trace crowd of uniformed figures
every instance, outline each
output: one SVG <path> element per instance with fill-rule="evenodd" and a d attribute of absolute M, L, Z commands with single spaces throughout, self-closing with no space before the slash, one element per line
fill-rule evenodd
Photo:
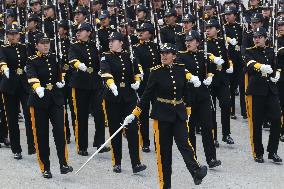
<path fill-rule="evenodd" d="M 88 156 L 88 126 L 89 116 L 95 120 L 95 130 L 92 147 L 101 148 L 100 154 L 111 151 L 113 172 L 121 173 L 122 147 L 122 136 L 127 138 L 133 174 L 145 170 L 146 166 L 141 161 L 141 151 L 148 153 L 152 148 L 156 153 L 160 189 L 167 189 L 171 187 L 172 144 L 174 140 L 196 185 L 200 184 L 207 173 L 207 166 L 203 166 L 198 163 L 196 153 L 196 133 L 201 134 L 207 164 L 210 169 L 222 165 L 216 156 L 216 150 L 219 146 L 216 115 L 217 101 L 221 112 L 222 141 L 229 145 L 235 144 L 231 132 L 231 119 L 247 119 L 249 132 L 248 141 L 251 145 L 254 162 L 264 163 L 264 148 L 262 142 L 262 128 L 271 129 L 267 148 L 268 158 L 277 163 L 283 161 L 277 154 L 279 141 L 284 142 L 284 128 L 281 119 L 284 112 L 284 76 L 281 70 L 284 64 L 284 0 L 271 1 L 249 0 L 248 5 L 236 0 L 214 1 L 196 0 L 165 1 L 159 0 L 90 0 L 1 0 L 0 15 L 0 66 L 1 72 L 0 89 L 1 93 L 0 108 L 0 142 L 10 147 L 15 159 L 22 160 L 22 151 L 20 137 L 19 121 L 24 121 L 26 132 L 29 156 L 36 153 L 43 178 L 51 178 L 49 155 L 49 123 L 51 123 L 61 173 L 65 174 L 74 170 L 68 163 L 68 143 L 75 140 L 77 155 Z M 127 126 L 112 139 L 110 145 L 104 146 L 106 129 L 111 136 L 121 127 L 121 123 Z M 240 98 L 241 117 L 235 114 L 235 96 Z M 154 139 L 150 142 L 149 134 L 152 130 L 148 119 L 153 118 Z"/>

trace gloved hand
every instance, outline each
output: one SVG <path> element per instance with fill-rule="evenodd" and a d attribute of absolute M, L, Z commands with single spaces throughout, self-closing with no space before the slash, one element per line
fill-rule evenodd
<path fill-rule="evenodd" d="M 206 78 L 203 82 L 203 84 L 207 86 L 211 85 L 212 81 L 212 77 L 210 76 Z"/>
<path fill-rule="evenodd" d="M 272 67 L 269 65 L 263 64 L 262 66 L 261 64 L 260 71 L 264 74 L 271 74 L 273 71 Z"/>
<path fill-rule="evenodd" d="M 39 97 L 39 98 L 43 98 L 44 96 L 44 88 L 42 87 L 37 87 L 35 90 L 35 91 Z"/>
<path fill-rule="evenodd" d="M 225 62 L 224 61 L 223 59 L 219 57 L 215 57 L 213 61 L 214 61 L 214 63 L 220 66 L 221 65 Z"/>
<path fill-rule="evenodd" d="M 5 76 L 9 79 L 9 68 L 5 67 L 7 68 L 4 68 L 3 72 Z"/>
<path fill-rule="evenodd" d="M 163 19 L 158 19 L 158 25 L 162 26 L 164 23 Z"/>
<path fill-rule="evenodd" d="M 192 75 L 189 81 L 191 83 L 195 86 L 193 87 L 198 87 L 202 84 L 201 83 L 199 79 L 198 76 L 196 76 Z"/>
<path fill-rule="evenodd" d="M 124 125 L 128 125 L 132 123 L 135 118 L 135 115 L 133 114 L 128 115 L 126 118 L 125 118 L 123 123 Z"/>
<path fill-rule="evenodd" d="M 140 85 L 140 81 L 136 81 L 135 83 L 131 84 L 131 88 L 135 90 L 138 90 Z"/>
<path fill-rule="evenodd" d="M 109 87 L 114 95 L 115 96 L 119 95 L 118 94 L 117 86 L 113 83 L 112 84 L 111 83 Z"/>
<path fill-rule="evenodd" d="M 229 38 L 228 41 L 230 44 L 234 46 L 237 45 L 238 42 L 237 41 L 235 38 Z"/>
<path fill-rule="evenodd" d="M 233 66 L 230 66 L 226 71 L 226 73 L 230 73 L 229 74 L 233 73 Z"/>
<path fill-rule="evenodd" d="M 78 69 L 84 72 L 88 69 L 87 68 L 85 64 L 84 63 L 80 63 L 78 66 Z"/>
<path fill-rule="evenodd" d="M 65 81 L 64 80 L 60 82 L 57 82 L 56 85 L 58 88 L 63 88 L 65 85 Z"/>
<path fill-rule="evenodd" d="M 280 78 L 280 73 L 281 72 L 277 71 L 275 77 L 270 77 L 270 80 L 275 83 L 277 83 Z"/>

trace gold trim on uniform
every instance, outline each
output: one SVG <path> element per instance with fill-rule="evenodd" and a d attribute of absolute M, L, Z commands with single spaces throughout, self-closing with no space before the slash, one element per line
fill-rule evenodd
<path fill-rule="evenodd" d="M 72 88 L 72 99 L 74 111 L 75 117 L 75 135 L 76 143 L 77 153 L 79 150 L 78 135 L 78 118 L 77 105 L 76 96 L 76 92 L 75 88 Z"/>
<path fill-rule="evenodd" d="M 94 69 L 92 67 L 88 67 L 86 71 L 90 74 L 93 73 Z"/>
<path fill-rule="evenodd" d="M 161 98 L 159 97 L 157 97 L 157 101 L 168 104 L 170 104 L 175 106 L 184 102 L 183 101 L 181 98 L 181 100 L 177 100 L 173 99 L 173 100 Z"/>
<path fill-rule="evenodd" d="M 17 75 L 22 75 L 23 73 L 23 69 L 19 68 L 18 67 L 16 71 Z"/>
<path fill-rule="evenodd" d="M 46 86 L 47 91 L 48 90 L 52 90 L 53 89 L 53 85 L 50 83 L 49 82 Z"/>

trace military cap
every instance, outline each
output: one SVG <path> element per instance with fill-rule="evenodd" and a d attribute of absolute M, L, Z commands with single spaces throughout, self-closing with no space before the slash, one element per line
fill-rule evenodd
<path fill-rule="evenodd" d="M 78 6 L 75 10 L 74 13 L 77 14 L 77 13 L 81 13 L 86 16 L 87 14 L 88 16 L 89 12 L 86 8 L 82 6 Z"/>
<path fill-rule="evenodd" d="M 278 17 L 277 20 L 277 26 L 281 26 L 284 25 L 284 18 L 282 17 Z"/>
<path fill-rule="evenodd" d="M 277 16 L 280 14 L 284 13 L 284 7 L 279 7 L 279 9 L 277 11 Z"/>
<path fill-rule="evenodd" d="M 35 21 L 36 22 L 40 22 L 41 19 L 36 15 L 34 14 L 29 14 L 28 17 L 28 22 Z"/>
<path fill-rule="evenodd" d="M 210 2 L 207 2 L 204 6 L 205 11 L 206 9 L 210 9 L 214 8 L 214 4 Z"/>
<path fill-rule="evenodd" d="M 186 41 L 190 41 L 195 39 L 199 41 L 201 39 L 200 34 L 198 31 L 194 30 L 191 30 L 193 31 L 189 31 L 186 35 L 185 41 L 186 39 Z"/>
<path fill-rule="evenodd" d="M 137 6 L 137 11 L 140 12 L 140 11 L 147 12 L 147 7 L 141 4 Z"/>
<path fill-rule="evenodd" d="M 284 4 L 284 0 L 279 0 L 278 3 L 280 4 Z"/>
<path fill-rule="evenodd" d="M 232 6 L 228 6 L 228 8 L 227 6 L 224 12 L 225 15 L 233 14 L 237 14 L 238 12 L 237 8 Z"/>
<path fill-rule="evenodd" d="M 205 24 L 205 27 L 214 27 L 219 28 L 220 25 L 219 24 L 218 20 L 214 19 L 212 19 L 208 20 Z"/>
<path fill-rule="evenodd" d="M 138 33 L 140 31 L 148 31 L 153 34 L 154 32 L 154 26 L 150 23 L 144 23 L 138 28 L 137 29 Z"/>
<path fill-rule="evenodd" d="M 165 53 L 163 52 L 168 53 L 174 53 L 175 55 L 176 51 L 176 48 L 174 44 L 168 43 L 166 43 L 162 45 L 160 51 L 161 53 Z"/>
<path fill-rule="evenodd" d="M 32 5 L 37 3 L 41 4 L 42 3 L 41 0 L 30 0 L 30 4 L 32 7 Z"/>
<path fill-rule="evenodd" d="M 54 5 L 50 2 L 49 2 L 45 5 L 44 6 L 44 10 L 51 9 L 49 8 L 55 9 Z"/>
<path fill-rule="evenodd" d="M 258 22 L 262 22 L 263 20 L 264 19 L 262 14 L 260 13 L 254 13 L 251 18 L 251 22 L 253 23 Z"/>
<path fill-rule="evenodd" d="M 111 40 L 116 40 L 123 41 L 124 39 L 123 35 L 121 33 L 117 32 L 112 32 L 109 37 L 108 39 Z"/>
<path fill-rule="evenodd" d="M 235 0 L 225 0 L 224 3 L 225 4 L 230 4 L 235 3 L 233 4 L 237 4 L 239 3 Z"/>
<path fill-rule="evenodd" d="M 263 10 L 270 9 L 271 9 L 271 5 L 268 3 L 264 3 L 261 7 Z"/>
<path fill-rule="evenodd" d="M 260 27 L 256 29 L 255 29 L 253 33 L 253 37 L 257 37 L 262 36 L 267 37 L 267 31 L 264 27 Z"/>
<path fill-rule="evenodd" d="M 69 25 L 68 20 L 60 20 L 58 24 L 58 27 L 61 27 L 65 29 L 66 30 L 70 29 L 69 28 Z"/>
<path fill-rule="evenodd" d="M 17 16 L 13 9 L 7 9 L 6 12 L 6 17 L 16 17 Z"/>
<path fill-rule="evenodd" d="M 9 26 L 7 26 L 7 27 L 5 31 L 7 32 L 5 33 L 19 33 L 21 30 L 17 24 L 13 24 Z"/>
<path fill-rule="evenodd" d="M 36 33 L 35 40 L 36 44 L 41 43 L 49 43 L 50 41 L 50 40 L 47 36 L 46 34 L 42 33 L 38 33 L 37 35 Z"/>
<path fill-rule="evenodd" d="M 183 22 L 193 22 L 191 23 L 195 22 L 196 19 L 195 16 L 194 16 L 191 14 L 187 14 L 183 16 L 182 21 Z"/>
<path fill-rule="evenodd" d="M 175 10 L 174 9 L 170 9 L 166 11 L 165 16 L 165 17 L 176 16 L 177 16 L 177 14 Z"/>
<path fill-rule="evenodd" d="M 84 30 L 89 32 L 93 31 L 91 30 L 93 29 L 91 24 L 87 22 L 82 22 L 84 23 L 79 24 L 76 30 L 77 32 L 80 31 Z"/>
<path fill-rule="evenodd" d="M 101 13 L 99 17 L 100 20 L 102 20 L 108 17 L 109 17 L 109 11 L 105 10 L 101 11 Z"/>

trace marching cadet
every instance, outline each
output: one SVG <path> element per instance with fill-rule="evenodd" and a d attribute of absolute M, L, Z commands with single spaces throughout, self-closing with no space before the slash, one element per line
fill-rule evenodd
<path fill-rule="evenodd" d="M 73 16 L 72 7 L 70 3 L 68 2 L 70 1 L 64 0 L 58 0 L 58 13 L 57 13 L 58 15 L 61 14 L 61 18 L 64 20 L 73 20 Z"/>
<path fill-rule="evenodd" d="M 268 4 L 270 3 L 266 3 L 264 4 L 263 4 L 261 8 L 262 8 L 262 14 L 264 18 L 263 21 L 263 27 L 270 33 L 271 33 L 273 29 L 276 29 L 274 28 L 272 28 L 272 18 L 271 11 L 272 5 Z"/>
<path fill-rule="evenodd" d="M 35 37 L 38 33 L 42 33 L 37 29 L 40 21 L 40 18 L 38 16 L 31 14 L 30 14 L 27 21 L 27 33 L 25 37 L 25 42 L 27 42 L 27 52 L 28 56 L 34 55 L 36 53 L 35 44 Z"/>
<path fill-rule="evenodd" d="M 176 47 L 178 51 L 182 51 L 186 50 L 185 42 L 185 38 L 188 33 L 195 27 L 195 17 L 191 14 L 186 14 L 182 19 L 182 29 L 183 31 L 179 33 L 177 33 L 176 38 Z"/>
<path fill-rule="evenodd" d="M 140 85 L 141 78 L 137 63 L 131 61 L 130 54 L 127 52 L 123 51 L 122 47 L 123 43 L 123 34 L 114 31 L 109 38 L 110 51 L 103 53 L 101 60 L 101 77 L 104 79 L 107 86 L 110 90 L 107 91 L 105 98 L 105 102 L 110 134 L 113 135 L 120 126 L 120 124 L 125 116 L 129 115 L 136 105 L 137 99 L 136 92 Z M 125 131 L 128 142 L 128 147 L 133 173 L 137 173 L 146 169 L 146 165 L 141 164 L 139 149 L 139 139 L 137 122 L 136 122 L 128 128 Z M 121 172 L 122 146 L 122 132 L 121 132 L 111 140 L 111 145 L 113 156 L 113 170 L 116 174 Z"/>
<path fill-rule="evenodd" d="M 213 119 L 214 131 L 214 136 L 215 144 L 218 148 L 219 144 L 217 137 L 217 132 L 216 109 L 216 97 L 219 101 L 219 105 L 221 109 L 221 115 L 222 133 L 223 137 L 222 140 L 228 144 L 234 144 L 234 142 L 230 135 L 230 99 L 229 78 L 229 74 L 233 73 L 233 67 L 232 63 L 229 59 L 225 45 L 224 37 L 218 37 L 218 33 L 220 30 L 220 26 L 217 20 L 212 19 L 205 23 L 206 34 L 207 36 L 208 53 L 210 54 L 209 59 L 211 60 L 212 68 L 212 72 L 214 75 L 211 86 L 211 92 L 214 103 Z"/>
<path fill-rule="evenodd" d="M 6 28 L 6 33 L 8 44 L 2 46 L 1 49 L 2 53 L 0 59 L 1 63 L 0 64 L 3 75 L 2 79 L 0 83 L 0 89 L 3 94 L 5 112 L 6 112 L 9 131 L 10 135 L 11 145 L 11 149 L 14 155 L 14 159 L 23 159 L 21 154 L 22 150 L 20 143 L 20 133 L 18 121 L 18 115 L 21 103 L 23 111 L 25 117 L 26 137 L 27 135 L 28 153 L 30 155 L 35 153 L 35 152 L 31 122 L 31 120 L 27 104 L 30 89 L 27 81 L 27 77 L 24 70 L 26 65 L 27 59 L 26 45 L 20 43 L 20 28 L 15 24 L 14 24 Z"/>
<path fill-rule="evenodd" d="M 174 137 L 177 147 L 182 155 L 187 168 L 191 174 L 196 185 L 201 184 L 202 180 L 207 174 L 207 166 L 200 166 L 196 159 L 195 152 L 188 138 L 188 128 L 186 124 L 186 120 L 190 114 L 190 102 L 188 86 L 188 80 L 195 85 L 200 85 L 200 81 L 189 73 L 186 76 L 186 72 L 184 64 L 178 64 L 174 63 L 176 50 L 173 44 L 166 43 L 161 48 L 161 59 L 162 65 L 159 65 L 152 68 L 146 88 L 139 102 L 130 115 L 125 118 L 125 123 L 131 123 L 137 119 L 144 110 L 144 109 L 151 100 L 155 101 L 152 108 L 151 117 L 154 121 L 153 125 L 154 129 L 157 160 L 160 189 L 167 189 L 171 188 L 172 148 Z M 127 127 L 130 129 L 133 125 Z"/>
<path fill-rule="evenodd" d="M 141 26 L 144 23 L 150 23 L 149 19 L 148 21 L 147 19 L 147 15 L 148 11 L 147 7 L 144 7 L 146 6 L 140 4 L 140 5 L 137 6 L 136 10 L 137 14 L 136 12 L 137 22 L 138 20 L 137 26 Z"/>
<path fill-rule="evenodd" d="M 139 4 L 139 0 L 130 0 L 126 7 L 126 13 L 128 18 L 132 20 L 135 20 L 136 19 L 136 15 L 137 5 Z"/>
<path fill-rule="evenodd" d="M 204 5 L 204 21 L 209 21 L 211 19 L 217 19 L 216 15 L 215 14 L 215 9 L 216 11 L 215 6 L 212 2 L 206 2 L 208 3 Z"/>
<path fill-rule="evenodd" d="M 284 70 L 284 66 L 283 68 L 284 62 L 283 63 L 284 57 L 284 19 L 283 17 L 279 17 L 277 20 L 277 31 L 278 36 L 277 40 L 278 44 L 277 45 L 278 49 L 277 58 L 278 65 L 281 67 L 281 73 L 279 81 L 278 80 L 277 85 L 279 93 L 279 97 L 281 109 L 282 118 L 283 117 L 284 111 L 284 73 L 282 70 Z M 282 142 L 284 142 L 284 126 L 282 121 L 282 124 L 280 140 Z"/>
<path fill-rule="evenodd" d="M 103 112 L 102 103 L 102 95 L 101 91 L 103 87 L 102 84 L 102 80 L 98 73 L 100 69 L 98 49 L 96 47 L 96 43 L 91 40 L 90 37 L 92 31 L 92 27 L 89 23 L 85 22 L 78 26 L 76 35 L 77 41 L 70 45 L 69 53 L 68 57 L 70 65 L 74 68 L 72 72 L 69 85 L 72 89 L 72 95 L 73 105 L 75 116 L 75 131 L 76 145 L 77 153 L 82 156 L 88 156 L 88 127 L 89 107 L 92 102 L 94 109 L 94 114 L 95 128 L 96 128 L 94 145 L 98 148 L 104 143 L 105 139 L 105 117 Z M 110 147 L 105 147 L 100 151 L 101 153 L 110 151 Z"/>
<path fill-rule="evenodd" d="M 260 0 L 249 0 L 248 5 L 249 5 L 249 9 L 247 9 L 244 13 L 244 15 L 246 22 L 250 23 L 251 21 L 251 19 L 255 13 L 262 13 L 262 8 L 260 6 Z"/>
<path fill-rule="evenodd" d="M 195 127 L 200 125 L 201 127 L 202 140 L 207 163 L 210 169 L 221 165 L 221 161 L 216 159 L 216 149 L 214 145 L 213 135 L 212 131 L 213 127 L 212 119 L 211 104 L 212 104 L 209 90 L 208 86 L 210 86 L 212 82 L 213 75 L 210 68 L 211 66 L 209 60 L 205 59 L 204 51 L 198 50 L 201 41 L 201 37 L 198 31 L 192 30 L 186 35 L 185 42 L 187 49 L 186 51 L 179 51 L 177 58 L 177 63 L 184 63 L 186 68 L 194 77 L 198 77 L 202 82 L 201 86 L 196 86 L 190 85 L 189 89 L 191 100 L 191 114 L 189 122 L 189 138 L 196 152 L 196 144 Z"/>
<path fill-rule="evenodd" d="M 251 48 L 246 48 L 245 60 L 249 77 L 247 79 L 247 89 L 246 87 L 247 100 L 250 134 L 253 157 L 256 162 L 260 163 L 264 162 L 263 156 L 264 152 L 262 141 L 262 125 L 267 116 L 271 122 L 270 134 L 267 149 L 268 155 L 268 159 L 271 159 L 275 162 L 282 162 L 282 159 L 277 155 L 280 133 L 281 118 L 281 113 L 279 100 L 277 86 L 276 84 L 279 79 L 281 70 L 276 64 L 275 66 L 273 48 L 267 47 L 265 43 L 267 38 L 267 31 L 262 26 L 254 31 L 253 38 L 255 46 Z"/>
<path fill-rule="evenodd" d="M 111 25 L 110 24 L 110 17 L 109 12 L 105 10 L 106 11 L 103 11 L 99 17 L 101 26 L 98 31 L 98 36 L 101 48 L 101 52 L 108 52 L 109 50 L 109 43 L 108 38 L 111 33 L 116 31 L 114 27 Z"/>
<path fill-rule="evenodd" d="M 177 19 L 175 10 L 167 10 L 166 14 L 165 12 L 166 25 L 162 27 L 160 31 L 161 43 L 167 43 L 176 44 L 176 40 L 175 38 L 176 34 L 182 32 L 182 26 L 181 26 L 176 23 L 176 19 Z"/>
<path fill-rule="evenodd" d="M 227 7 L 224 12 L 225 16 L 226 23 L 225 24 L 225 31 L 227 39 L 226 38 L 228 45 L 228 53 L 233 63 L 233 68 L 234 72 L 230 75 L 230 83 L 231 105 L 231 119 L 237 119 L 236 115 L 235 114 L 235 92 L 238 88 L 241 80 L 239 79 L 243 76 L 242 71 L 243 66 L 242 63 L 243 63 L 241 53 L 241 48 L 240 50 L 242 39 L 242 28 L 240 24 L 236 22 L 238 11 L 235 7 Z M 240 96 L 241 113 L 244 118 L 246 118 L 245 100 L 244 93 L 244 85 L 241 85 L 242 89 L 241 90 L 242 96 Z"/>
<path fill-rule="evenodd" d="M 79 25 L 85 22 L 86 22 L 86 18 L 88 14 L 88 9 L 84 8 L 86 7 L 79 6 L 75 9 L 74 14 L 75 14 L 74 17 L 74 23 L 72 25 L 72 38 L 75 38 L 76 36 L 76 32 Z"/>
<path fill-rule="evenodd" d="M 73 171 L 72 167 L 68 165 L 68 153 L 66 141 L 66 134 L 64 126 L 64 99 L 60 89 L 66 84 L 62 79 L 61 66 L 55 54 L 50 53 L 50 39 L 41 33 L 36 35 L 36 47 L 38 51 L 35 55 L 29 57 L 27 64 L 27 73 L 28 81 L 32 89 L 29 96 L 28 104 L 30 107 L 31 120 L 38 160 L 41 171 L 44 178 L 52 178 L 52 175 L 50 171 L 50 162 L 49 157 L 50 153 L 49 142 L 49 120 L 53 127 L 53 134 L 59 160 L 61 174 L 66 174 Z"/>
<path fill-rule="evenodd" d="M 159 46 L 155 43 L 151 41 L 151 39 L 154 34 L 154 28 L 152 24 L 148 23 L 143 23 L 137 30 L 139 39 L 139 43 L 135 46 L 134 50 L 135 54 L 135 58 L 139 67 L 141 67 L 143 71 L 143 79 L 138 90 L 139 97 L 140 95 L 141 97 L 143 93 L 147 84 L 150 72 L 150 68 L 151 68 L 160 64 Z M 149 114 L 150 104 L 148 104 L 148 105 L 141 114 L 140 117 L 140 124 L 141 122 L 140 130 L 142 137 L 143 144 L 142 151 L 145 152 L 150 152 L 150 147 L 149 149 L 150 144 L 149 135 Z"/>
<path fill-rule="evenodd" d="M 27 18 L 26 9 L 27 0 L 17 0 L 16 3 L 16 4 L 18 8 L 19 25 L 22 26 L 24 26 Z"/>

